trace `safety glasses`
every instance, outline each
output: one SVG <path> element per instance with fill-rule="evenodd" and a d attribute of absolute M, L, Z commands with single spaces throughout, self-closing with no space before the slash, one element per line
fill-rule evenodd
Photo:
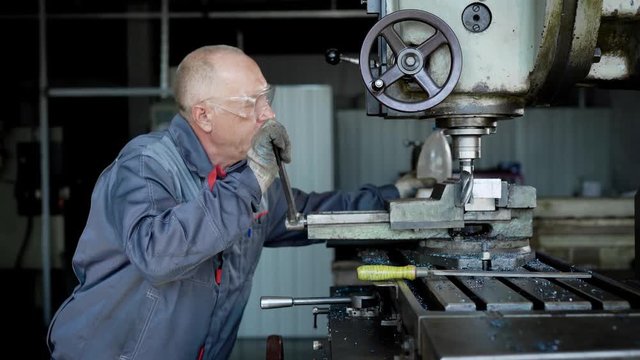
<path fill-rule="evenodd" d="M 252 118 L 256 119 L 269 110 L 275 95 L 275 88 L 269 85 L 266 88 L 255 95 L 251 96 L 219 97 L 211 97 L 201 101 L 226 111 L 242 118 Z"/>

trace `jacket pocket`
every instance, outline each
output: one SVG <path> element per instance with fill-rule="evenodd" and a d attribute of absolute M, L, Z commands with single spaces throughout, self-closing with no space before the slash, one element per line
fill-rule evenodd
<path fill-rule="evenodd" d="M 246 276 L 252 277 L 257 267 L 264 243 L 268 234 L 269 226 L 266 216 L 262 216 L 254 221 L 251 229 L 244 244 L 244 247 L 241 251 L 240 255 L 247 266 L 244 270 Z"/>
<path fill-rule="evenodd" d="M 150 288 L 146 293 L 146 297 L 143 308 L 142 308 L 132 330 L 132 336 L 130 341 L 126 343 L 124 350 L 118 360 L 133 360 L 135 357 L 143 341 L 158 302 L 158 295 L 154 294 Z"/>

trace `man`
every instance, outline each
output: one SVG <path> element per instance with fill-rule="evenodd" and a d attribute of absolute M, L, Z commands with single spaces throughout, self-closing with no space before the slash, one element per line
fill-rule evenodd
<path fill-rule="evenodd" d="M 278 147 L 285 162 L 290 162 L 289 138 L 283 126 L 274 120 L 275 115 L 270 106 L 273 92 L 256 63 L 239 49 L 226 46 L 205 46 L 187 55 L 176 70 L 175 97 L 180 110 L 167 130 L 139 136 L 126 145 L 115 160 L 100 176 L 93 191 L 89 216 L 73 257 L 73 269 L 80 283 L 57 312 L 50 326 L 48 340 L 53 359 L 225 359 L 230 355 L 251 287 L 251 281 L 263 246 L 301 245 L 310 243 L 303 232 L 287 232 L 284 227 L 287 206 L 278 182 L 272 183 L 278 171 L 272 146 Z M 369 186 L 355 193 L 334 192 L 318 194 L 295 191 L 295 200 L 301 212 L 382 208 L 385 199 L 399 196 L 398 189 L 408 193 L 416 183 L 406 182 L 379 188 Z"/>

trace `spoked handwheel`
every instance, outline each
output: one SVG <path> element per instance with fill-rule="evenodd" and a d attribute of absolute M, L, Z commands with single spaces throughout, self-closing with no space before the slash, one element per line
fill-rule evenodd
<path fill-rule="evenodd" d="M 433 107 L 440 103 L 452 92 L 460 77 L 462 64 L 462 54 L 459 42 L 453 30 L 440 18 L 430 13 L 419 10 L 400 10 L 387 15 L 375 24 L 366 36 L 361 49 L 359 63 L 363 79 L 367 88 L 376 99 L 388 107 L 398 111 L 409 112 L 423 111 Z M 435 33 L 416 47 L 406 43 L 394 28 L 395 24 L 407 21 L 415 21 L 429 25 L 435 29 Z M 451 61 L 448 77 L 442 86 L 438 85 L 429 73 L 428 62 L 428 57 L 444 44 L 449 48 Z M 369 62 L 371 49 L 380 36 L 382 36 L 393 53 L 395 61 L 382 73 L 378 75 L 378 69 L 374 68 L 373 74 Z M 426 99 L 421 101 L 405 101 L 390 95 L 389 87 L 403 78 L 409 78 L 416 82 L 426 94 Z"/>

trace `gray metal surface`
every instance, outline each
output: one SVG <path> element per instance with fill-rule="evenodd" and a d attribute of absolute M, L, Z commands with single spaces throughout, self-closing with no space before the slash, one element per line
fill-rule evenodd
<path fill-rule="evenodd" d="M 397 349 L 395 355 L 403 354 L 409 359 L 625 359 L 640 357 L 640 291 L 593 272 L 591 279 L 506 279 L 462 277 L 439 277 L 431 276 L 411 281 L 397 281 L 388 311 L 397 313 L 402 327 L 390 343 Z M 580 271 L 547 256 L 541 255 L 517 271 L 535 270 L 543 272 Z M 416 264 L 414 260 L 418 252 L 405 250 L 400 252 L 388 251 L 387 260 Z M 345 346 L 331 349 L 333 358 L 350 359 L 354 348 Z M 344 329 L 353 329 L 354 324 L 330 320 L 331 331 L 340 333 Z M 377 252 L 367 252 L 378 257 L 384 257 Z M 373 327 L 381 327 L 374 323 Z"/>
<path fill-rule="evenodd" d="M 563 279 L 561 280 L 557 280 L 558 283 L 563 285 L 570 290 L 580 295 L 580 296 L 590 300 L 594 303 L 596 308 L 600 308 L 606 310 L 625 310 L 630 308 L 629 302 L 616 295 L 590 284 L 583 280 L 577 279 Z M 555 271 L 555 268 L 554 268 L 537 260 L 529 263 L 526 265 L 530 268 L 537 271 Z"/>
<path fill-rule="evenodd" d="M 422 281 L 445 311 L 476 311 L 476 304 L 463 292 L 447 278 L 437 277 L 428 277 L 421 279 Z"/>
<path fill-rule="evenodd" d="M 446 229 L 441 229 L 407 230 L 399 231 L 390 229 L 388 222 L 373 222 L 334 224 L 321 223 L 324 219 L 316 218 L 323 215 L 308 215 L 307 219 L 308 239 L 314 239 L 333 240 L 332 245 L 347 244 L 359 241 L 363 243 L 371 243 L 371 241 L 378 241 L 387 243 L 399 240 L 419 240 L 427 238 L 447 238 L 449 235 Z"/>
<path fill-rule="evenodd" d="M 640 319 L 635 315 L 612 315 L 594 316 L 584 313 L 579 315 L 559 314 L 555 316 L 493 316 L 489 314 L 476 317 L 443 317 L 423 318 L 421 325 L 424 334 L 421 340 L 422 359 L 571 359 L 607 359 L 636 358 L 640 357 L 640 345 L 638 337 L 638 327 Z"/>
<path fill-rule="evenodd" d="M 489 278 L 464 278 L 459 281 L 476 296 L 485 306 L 487 311 L 525 311 L 532 310 L 533 306 L 532 302 L 512 290 L 497 279 Z"/>
<path fill-rule="evenodd" d="M 587 310 L 591 309 L 591 303 L 578 295 L 569 291 L 546 279 L 536 279 L 514 278 L 504 280 L 506 284 L 511 286 L 519 292 L 525 294 L 532 300 L 543 304 L 545 310 Z"/>
<path fill-rule="evenodd" d="M 424 300 L 424 299 L 418 297 L 419 295 L 414 294 L 406 282 L 402 281 L 398 281 L 397 284 L 398 291 L 396 304 L 400 319 L 402 319 L 402 324 L 406 332 L 415 339 L 421 339 L 420 320 L 428 314 Z"/>
<path fill-rule="evenodd" d="M 458 197 L 458 193 L 460 186 L 456 184 L 436 184 L 429 199 L 403 199 L 391 201 L 389 205 L 390 223 L 390 228 L 394 230 L 415 229 L 424 229 L 457 228 L 464 227 L 463 214 L 463 208 L 456 206 Z"/>
<path fill-rule="evenodd" d="M 315 226 L 323 226 L 351 224 L 389 223 L 389 213 L 384 211 L 366 211 L 350 212 L 347 211 L 343 212 L 326 212 L 308 215 L 307 224 Z"/>

